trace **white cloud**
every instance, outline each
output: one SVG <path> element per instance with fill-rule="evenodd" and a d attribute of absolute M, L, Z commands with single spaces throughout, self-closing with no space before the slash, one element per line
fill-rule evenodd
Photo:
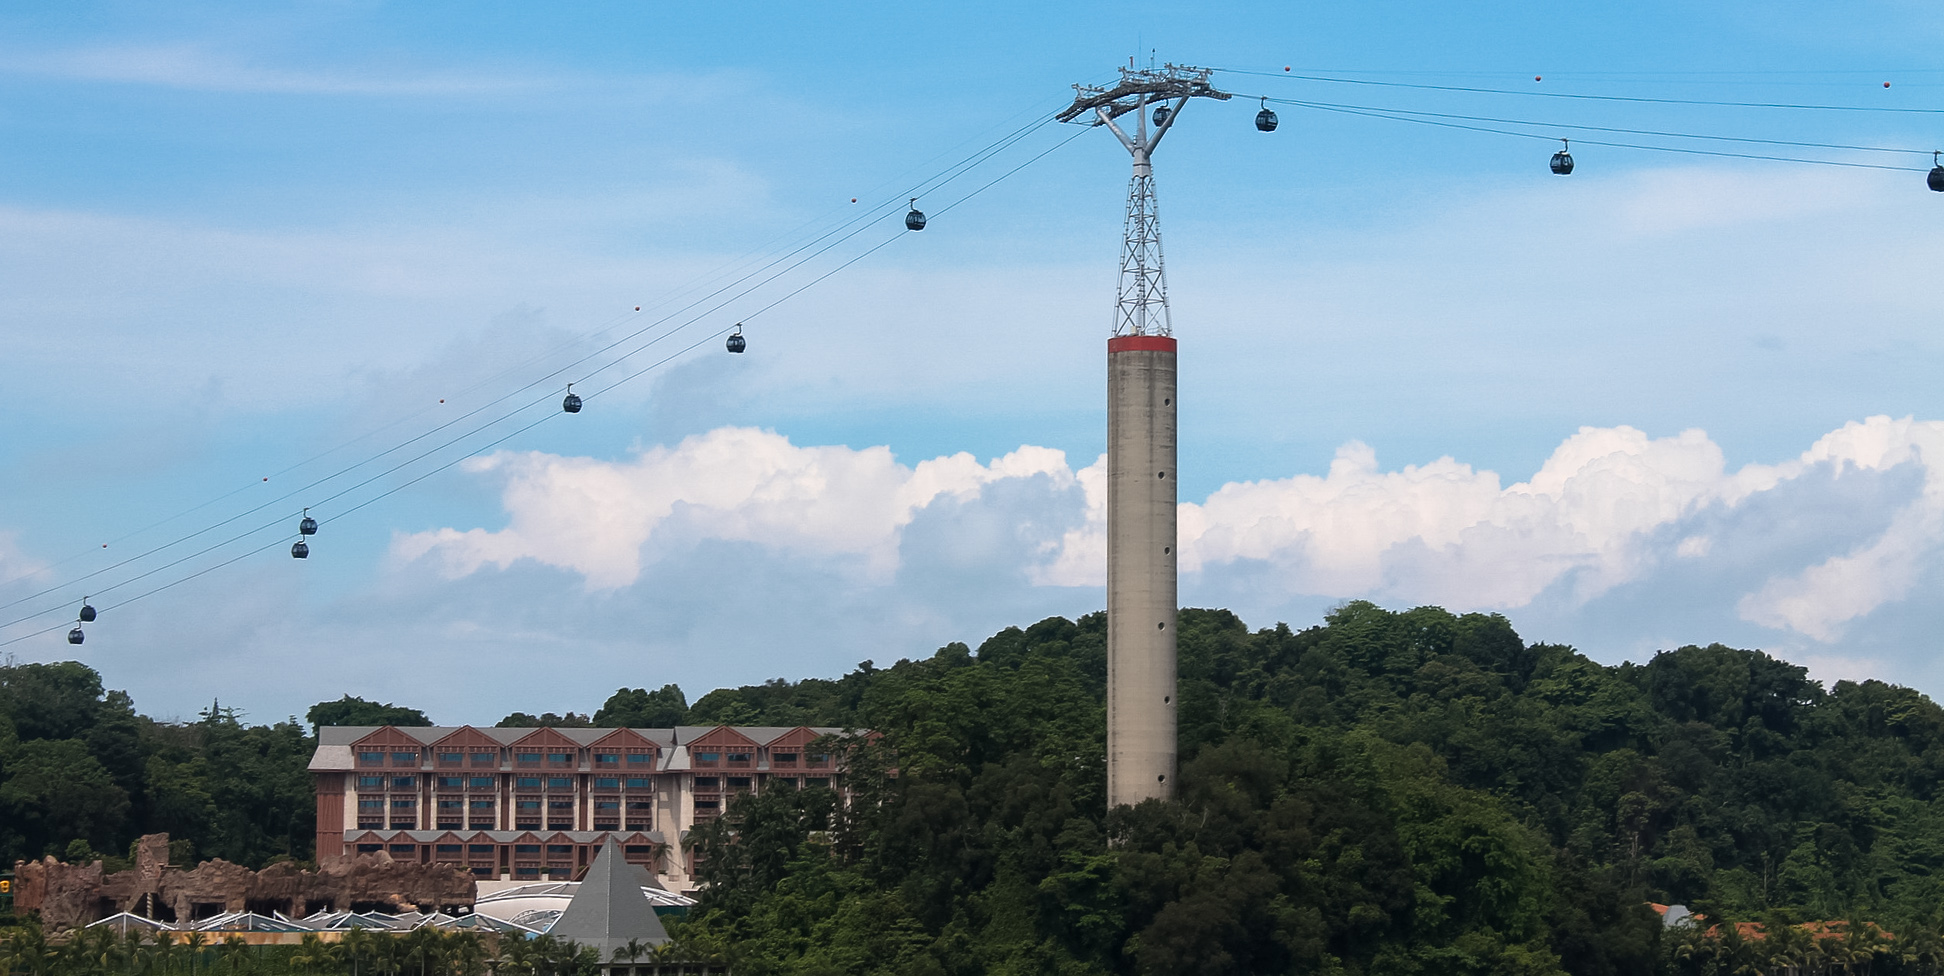
<path fill-rule="evenodd" d="M 0 71 L 81 81 L 150 85 L 200 91 L 294 94 L 401 96 L 440 96 L 500 93 L 535 87 L 535 81 L 510 77 L 429 73 L 402 75 L 373 72 L 321 72 L 255 65 L 191 44 L 126 44 L 95 46 L 48 52 L 17 51 L 0 54 Z"/>
<path fill-rule="evenodd" d="M 1924 488 L 1889 517 L 1888 527 L 1832 556 L 1827 547 L 1763 567 L 1756 592 L 1716 594 L 1748 621 L 1827 642 L 1839 637 L 1843 624 L 1905 596 L 1944 541 L 1944 489 L 1926 457 L 1944 458 L 1944 423 L 1874 417 L 1829 434 L 1789 462 L 1728 470 L 1720 447 L 1699 429 L 1657 439 L 1631 427 L 1583 428 L 1560 444 L 1530 480 L 1503 487 L 1499 475 L 1448 458 L 1385 472 L 1372 449 L 1357 442 L 1342 447 L 1326 475 L 1227 484 L 1202 502 L 1180 505 L 1180 566 L 1188 574 L 1227 564 L 1263 564 L 1285 594 L 1497 609 L 1525 607 L 1552 590 L 1578 606 L 1673 563 L 1731 559 L 1698 522 L 1734 518 L 1742 508 L 1810 475 L 1832 479 L 1923 464 Z M 797 446 L 775 432 L 723 427 L 621 462 L 504 452 L 471 464 L 471 470 L 502 477 L 510 524 L 499 531 L 445 529 L 396 537 L 392 551 L 405 561 L 431 556 L 454 578 L 526 559 L 580 573 L 594 590 L 628 586 L 647 562 L 675 556 L 708 539 L 751 543 L 798 557 L 843 557 L 857 566 L 866 585 L 888 585 L 902 561 L 903 529 L 933 502 L 975 503 L 998 482 L 1044 476 L 1060 489 L 1033 504 L 1069 508 L 1064 517 L 1034 520 L 1025 574 L 1043 586 L 1100 586 L 1104 580 L 1104 459 L 1075 472 L 1060 451 L 1027 446 L 983 466 L 964 452 L 905 466 L 886 447 Z M 1794 518 L 1813 529 L 1813 511 Z"/>
<path fill-rule="evenodd" d="M 500 453 L 469 464 L 469 471 L 497 473 L 507 480 L 504 498 L 512 523 L 501 531 L 447 529 L 398 537 L 393 552 L 407 561 L 435 553 L 449 576 L 467 575 L 490 563 L 503 568 L 522 558 L 579 572 L 594 589 L 627 586 L 662 548 L 701 538 L 756 542 L 787 552 L 856 557 L 870 578 L 884 581 L 897 567 L 900 533 L 919 510 L 942 498 L 972 499 L 992 481 L 1045 475 L 1071 481 L 1063 452 L 1029 445 L 983 466 L 964 452 L 907 466 L 897 462 L 888 448 L 798 447 L 776 433 L 746 428 L 723 428 L 617 463 L 536 453 Z"/>

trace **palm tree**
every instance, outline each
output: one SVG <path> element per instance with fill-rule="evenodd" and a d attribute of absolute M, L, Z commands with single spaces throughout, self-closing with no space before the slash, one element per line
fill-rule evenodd
<path fill-rule="evenodd" d="M 450 935 L 447 940 L 448 952 L 448 964 L 454 976 L 476 976 L 485 955 L 481 937 L 477 932 L 460 932 Z"/>
<path fill-rule="evenodd" d="M 653 946 L 637 938 L 631 938 L 625 944 L 616 947 L 612 952 L 612 961 L 620 961 L 624 959 L 632 965 L 642 956 L 653 954 Z"/>
<path fill-rule="evenodd" d="M 233 934 L 225 938 L 221 945 L 221 957 L 230 967 L 232 973 L 240 973 L 247 967 L 250 960 L 250 948 L 246 940 L 240 935 Z"/>
<path fill-rule="evenodd" d="M 193 930 L 182 940 L 182 944 L 189 954 L 191 972 L 192 976 L 197 972 L 198 964 L 203 950 L 208 944 L 208 935 L 200 930 Z"/>
<path fill-rule="evenodd" d="M 351 961 L 353 976 L 358 976 L 360 961 L 370 954 L 372 949 L 371 938 L 365 930 L 354 928 L 345 932 L 340 943 L 341 953 Z"/>

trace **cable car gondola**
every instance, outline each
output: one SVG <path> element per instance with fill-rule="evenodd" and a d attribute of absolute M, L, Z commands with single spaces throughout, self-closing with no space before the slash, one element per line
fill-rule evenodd
<path fill-rule="evenodd" d="M 1939 164 L 1940 152 L 1934 152 L 1934 166 L 1927 176 L 1927 184 L 1930 190 L 1944 193 L 1944 164 Z"/>
<path fill-rule="evenodd" d="M 71 645 L 79 645 L 84 643 L 85 635 L 82 629 L 78 626 L 70 630 L 67 639 Z"/>
<path fill-rule="evenodd" d="M 1574 168 L 1574 161 L 1568 150 L 1569 146 L 1568 140 L 1562 138 L 1562 149 L 1551 156 L 1550 165 L 1551 172 L 1557 175 L 1568 175 L 1572 173 Z"/>
<path fill-rule="evenodd" d="M 581 411 L 583 404 L 582 398 L 571 391 L 572 383 L 567 386 L 567 393 L 562 403 L 562 409 L 567 413 L 576 414 Z"/>
<path fill-rule="evenodd" d="M 307 559 L 309 554 L 309 548 L 307 544 L 301 540 L 295 542 L 291 548 L 291 557 L 298 559 Z"/>
<path fill-rule="evenodd" d="M 727 337 L 725 345 L 728 352 L 734 354 L 739 354 L 744 352 L 746 348 L 746 341 L 741 332 L 742 324 L 738 323 L 732 333 Z M 922 214 L 920 220 L 922 227 Z"/>
<path fill-rule="evenodd" d="M 304 508 L 304 517 L 300 520 L 299 529 L 300 535 L 306 536 L 315 535 L 318 529 L 318 524 L 314 518 L 308 516 L 308 508 Z"/>
<path fill-rule="evenodd" d="M 1266 96 L 1263 96 L 1261 104 L 1261 108 L 1255 119 L 1256 128 L 1263 132 L 1273 132 L 1278 126 L 1279 121 L 1276 113 L 1266 107 Z"/>
<path fill-rule="evenodd" d="M 904 222 L 907 229 L 911 231 L 921 231 L 925 228 L 927 221 L 926 215 L 915 207 L 915 196 L 911 201 L 911 208 L 905 217 Z"/>
<path fill-rule="evenodd" d="M 87 598 L 85 596 L 84 601 L 77 618 L 82 622 L 94 622 L 97 618 L 97 610 L 87 603 Z"/>

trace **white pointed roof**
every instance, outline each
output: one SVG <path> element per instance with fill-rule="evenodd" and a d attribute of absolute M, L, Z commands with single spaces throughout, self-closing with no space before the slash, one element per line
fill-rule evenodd
<path fill-rule="evenodd" d="M 625 860 L 618 844 L 610 837 L 603 845 L 564 912 L 548 930 L 549 935 L 595 949 L 603 965 L 613 962 L 615 950 L 633 940 L 652 947 L 669 941 L 669 935 L 642 889 L 649 886 L 660 887 L 646 870 Z"/>

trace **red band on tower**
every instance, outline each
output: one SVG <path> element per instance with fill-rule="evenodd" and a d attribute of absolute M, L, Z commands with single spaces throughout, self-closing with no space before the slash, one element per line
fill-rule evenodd
<path fill-rule="evenodd" d="M 1128 335 L 1109 338 L 1109 354 L 1136 351 L 1155 351 L 1176 352 L 1176 340 L 1169 336 L 1147 335 Z"/>

